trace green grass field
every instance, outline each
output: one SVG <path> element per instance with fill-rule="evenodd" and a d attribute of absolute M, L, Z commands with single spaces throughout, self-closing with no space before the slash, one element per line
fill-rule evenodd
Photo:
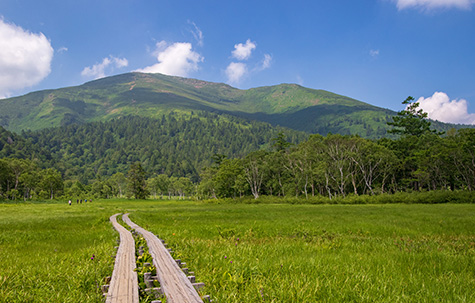
<path fill-rule="evenodd" d="M 195 273 L 197 281 L 206 283 L 202 293 L 211 295 L 215 302 L 475 302 L 475 204 L 448 204 L 426 205 L 417 204 L 349 205 L 217 204 L 190 202 L 108 200 L 68 207 L 67 203 L 0 204 L 0 302 L 101 302 L 100 286 L 104 277 L 112 273 L 114 247 L 118 237 L 108 221 L 110 215 L 119 212 L 130 212 L 132 220 L 166 240 L 179 258 Z"/>

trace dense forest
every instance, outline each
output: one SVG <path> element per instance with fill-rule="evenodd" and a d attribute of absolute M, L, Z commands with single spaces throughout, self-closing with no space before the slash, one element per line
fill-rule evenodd
<path fill-rule="evenodd" d="M 320 195 L 330 197 L 365 194 L 371 195 L 404 191 L 459 190 L 475 190 L 475 129 L 463 129 L 442 137 L 432 133 L 419 136 L 405 136 L 397 140 L 386 139 L 373 141 L 355 136 L 329 135 L 325 137 L 318 135 L 313 135 L 306 141 L 296 146 L 286 148 L 277 140 L 274 151 L 259 151 L 250 153 L 244 158 L 224 160 L 214 167 L 210 167 L 202 173 L 198 192 L 205 197 L 234 197 L 252 194 L 256 199 L 261 195 L 271 195 L 284 196 L 289 195 L 306 197 Z"/>
<path fill-rule="evenodd" d="M 221 154 L 231 158 L 244 156 L 250 152 L 265 148 L 280 131 L 284 132 L 293 143 L 302 142 L 306 137 L 306 133 L 280 128 L 276 128 L 267 123 L 242 119 L 227 115 L 201 112 L 186 114 L 171 112 L 157 119 L 133 116 L 119 118 L 106 122 L 97 122 L 85 124 L 77 124 L 35 131 L 24 131 L 20 134 L 12 133 L 0 127 L 0 157 L 6 165 L 16 159 L 28 162 L 28 170 L 41 171 L 47 169 L 53 169 L 58 172 L 67 185 L 79 183 L 86 187 L 115 175 L 127 173 L 131 163 L 140 162 L 146 171 L 149 178 L 158 175 L 165 175 L 171 178 L 186 178 L 195 183 L 199 181 L 199 173 L 203 167 L 211 165 L 213 155 Z M 15 180 L 10 168 L 0 174 L 0 194 L 5 197 L 10 190 L 15 189 L 28 196 L 44 189 L 36 189 L 28 193 L 23 191 L 19 180 Z"/>
<path fill-rule="evenodd" d="M 458 190 L 473 191 L 475 187 L 475 129 L 453 129 L 443 134 L 434 130 L 424 114 L 408 99 L 408 108 L 398 113 L 389 124 L 396 139 L 387 138 L 372 140 L 353 135 L 328 134 L 327 136 L 311 135 L 285 129 L 276 129 L 265 123 L 249 121 L 246 125 L 234 121 L 235 117 L 211 114 L 195 114 L 184 116 L 172 113 L 157 119 L 130 116 L 110 121 L 70 126 L 16 134 L 0 129 L 0 194 L 2 199 L 69 198 L 89 196 L 96 198 L 124 197 L 193 196 L 201 198 L 229 198 L 252 196 L 256 199 L 262 195 L 303 197 L 324 196 L 331 198 L 352 195 L 373 195 L 406 191 Z"/>

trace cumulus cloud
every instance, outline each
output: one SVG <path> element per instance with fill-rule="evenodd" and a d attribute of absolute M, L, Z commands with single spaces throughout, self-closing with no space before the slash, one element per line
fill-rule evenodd
<path fill-rule="evenodd" d="M 151 73 L 160 73 L 168 75 L 185 77 L 189 75 L 190 72 L 198 70 L 198 64 L 203 61 L 203 57 L 192 50 L 192 43 L 174 43 L 170 45 L 164 41 L 157 42 L 155 54 L 159 63 L 137 70 L 138 72 Z"/>
<path fill-rule="evenodd" d="M 435 92 L 432 96 L 427 98 L 421 97 L 416 101 L 419 102 L 419 106 L 423 111 L 427 113 L 430 119 L 437 120 L 442 122 L 462 124 L 475 124 L 475 114 L 471 113 L 468 113 L 467 105 L 467 101 L 463 99 L 457 100 L 450 100 L 449 96 L 445 93 L 441 92 Z"/>
<path fill-rule="evenodd" d="M 228 83 L 237 84 L 241 81 L 242 77 L 247 73 L 247 67 L 245 63 L 241 63 L 231 62 L 226 69 L 225 73 L 228 79 Z"/>
<path fill-rule="evenodd" d="M 432 9 L 441 8 L 449 8 L 470 9 L 473 2 L 472 0 L 395 0 L 397 6 L 399 10 L 410 8 Z"/>
<path fill-rule="evenodd" d="M 241 62 L 231 62 L 227 67 L 225 71 L 227 78 L 227 82 L 231 84 L 239 84 L 244 76 L 258 72 L 262 71 L 271 67 L 273 58 L 270 54 L 264 54 L 263 60 L 258 61 L 254 61 L 250 66 L 252 67 L 248 70 L 248 64 Z M 246 61 L 250 58 L 253 51 L 257 47 L 255 42 L 252 42 L 249 38 L 245 44 L 241 43 L 234 45 L 234 49 L 232 52 L 232 57 L 240 61 Z"/>
<path fill-rule="evenodd" d="M 245 44 L 240 43 L 235 45 L 235 50 L 232 51 L 232 57 L 242 61 L 250 58 L 252 51 L 256 48 L 256 44 L 249 39 L 248 39 Z"/>
<path fill-rule="evenodd" d="M 34 34 L 16 25 L 7 23 L 0 17 L 0 98 L 9 96 L 13 91 L 35 85 L 48 76 L 51 70 L 51 63 L 54 52 L 49 40 L 42 33 Z"/>
<path fill-rule="evenodd" d="M 89 67 L 84 68 L 80 75 L 87 77 L 91 77 L 95 79 L 102 78 L 106 76 L 106 71 L 111 72 L 116 68 L 120 68 L 128 66 L 128 60 L 124 58 L 119 58 L 112 56 L 104 58 L 102 62 Z"/>

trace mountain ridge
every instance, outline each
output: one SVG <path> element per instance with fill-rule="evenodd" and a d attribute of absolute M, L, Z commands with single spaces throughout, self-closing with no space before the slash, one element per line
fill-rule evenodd
<path fill-rule="evenodd" d="M 76 86 L 32 92 L 22 96 L 0 100 L 0 125 L 11 131 L 34 130 L 60 126 L 110 120 L 119 117 L 132 115 L 155 118 L 171 112 L 176 112 L 188 115 L 194 111 L 221 113 L 243 118 L 261 121 L 309 133 L 319 133 L 324 135 L 328 133 L 357 134 L 364 137 L 377 138 L 385 136 L 388 127 L 386 123 L 396 113 L 388 109 L 381 108 L 351 98 L 326 91 L 303 87 L 297 84 L 285 83 L 242 90 L 223 83 L 210 82 L 197 79 L 137 72 L 116 75 L 95 80 Z"/>

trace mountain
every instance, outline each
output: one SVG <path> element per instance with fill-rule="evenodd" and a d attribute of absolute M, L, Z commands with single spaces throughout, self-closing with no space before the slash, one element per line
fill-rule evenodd
<path fill-rule="evenodd" d="M 80 86 L 34 92 L 18 97 L 0 100 L 0 158 L 11 157 L 33 160 L 41 168 L 57 168 L 66 180 L 78 180 L 87 185 L 97 178 L 110 176 L 118 172 L 126 173 L 131 162 L 140 161 L 151 175 L 185 176 L 197 181 L 203 168 L 212 165 L 212 157 L 218 153 L 229 158 L 242 157 L 255 150 L 272 148 L 272 139 L 282 132 L 289 142 L 296 144 L 308 138 L 308 133 L 326 133 L 357 134 L 369 138 L 378 138 L 386 135 L 387 123 L 395 113 L 346 97 L 321 90 L 310 89 L 293 84 L 286 84 L 242 90 L 223 84 L 157 74 L 129 73 L 88 82 Z M 446 130 L 454 125 L 433 122 L 437 130 Z"/>
<path fill-rule="evenodd" d="M 194 79 L 169 76 L 159 74 L 127 73 L 92 81 L 79 86 L 33 92 L 23 96 L 0 100 L 0 125 L 11 131 L 18 132 L 25 130 L 39 130 L 45 128 L 110 120 L 131 115 L 144 117 L 157 118 L 171 112 L 189 116 L 194 112 L 225 114 L 232 116 L 269 123 L 275 126 L 281 126 L 300 131 L 325 135 L 329 133 L 356 134 L 368 138 L 379 138 L 386 135 L 387 123 L 396 112 L 381 108 L 353 99 L 326 91 L 307 88 L 294 84 L 284 84 L 240 90 L 223 83 L 215 83 Z M 436 129 L 445 131 L 453 127 L 458 128 L 462 126 L 433 122 Z"/>
<path fill-rule="evenodd" d="M 359 134 L 366 137 L 383 137 L 387 129 L 386 122 L 395 112 L 380 108 L 346 97 L 322 90 L 309 89 L 295 84 L 285 84 L 241 90 L 225 84 L 158 74 L 128 73 L 92 81 L 79 86 L 33 92 L 23 96 L 0 100 L 0 125 L 11 131 L 36 130 L 52 127 L 100 121 L 108 121 L 114 118 L 133 115 L 156 118 L 172 111 L 187 115 L 194 111 L 221 113 L 265 122 L 311 133 L 320 133 L 324 135 L 328 132 L 346 134 Z"/>

